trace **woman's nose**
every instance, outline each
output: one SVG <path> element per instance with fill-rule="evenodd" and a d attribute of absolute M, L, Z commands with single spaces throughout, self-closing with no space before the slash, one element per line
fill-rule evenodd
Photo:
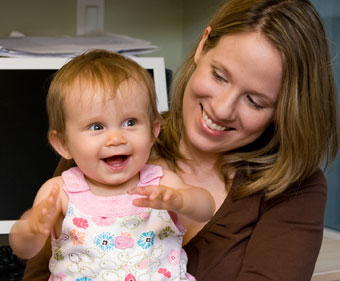
<path fill-rule="evenodd" d="M 108 134 L 106 139 L 105 142 L 105 146 L 117 146 L 122 145 L 127 143 L 127 141 L 123 134 L 120 132 L 113 132 Z"/>
<path fill-rule="evenodd" d="M 212 110 L 214 114 L 217 119 L 227 121 L 233 120 L 236 118 L 237 112 L 238 93 L 235 91 L 230 90 L 230 91 L 218 93 L 215 96 L 212 101 Z"/>

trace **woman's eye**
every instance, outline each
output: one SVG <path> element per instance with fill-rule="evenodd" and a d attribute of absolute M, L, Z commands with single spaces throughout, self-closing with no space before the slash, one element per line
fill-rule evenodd
<path fill-rule="evenodd" d="M 212 73 L 213 77 L 218 81 L 225 82 L 229 82 L 215 70 L 213 68 Z"/>
<path fill-rule="evenodd" d="M 98 130 L 102 130 L 103 128 L 104 127 L 100 124 L 97 123 L 93 124 L 88 128 L 91 130 L 97 131 Z"/>
<path fill-rule="evenodd" d="M 264 108 L 264 107 L 259 104 L 256 102 L 255 103 L 254 99 L 249 95 L 246 96 L 247 99 L 251 105 L 252 106 L 257 110 L 260 110 Z"/>
<path fill-rule="evenodd" d="M 126 120 L 123 124 L 123 128 L 124 127 L 134 126 L 136 124 L 136 120 L 134 119 L 130 119 Z"/>

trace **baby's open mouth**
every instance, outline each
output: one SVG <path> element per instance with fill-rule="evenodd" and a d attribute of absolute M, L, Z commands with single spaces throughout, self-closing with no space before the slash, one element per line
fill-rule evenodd
<path fill-rule="evenodd" d="M 120 166 L 127 160 L 128 156 L 126 155 L 116 155 L 103 159 L 107 164 L 114 167 L 118 167 Z"/>

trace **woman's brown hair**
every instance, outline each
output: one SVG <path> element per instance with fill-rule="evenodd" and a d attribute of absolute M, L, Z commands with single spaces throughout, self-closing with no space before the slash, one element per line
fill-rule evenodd
<path fill-rule="evenodd" d="M 216 46 L 222 36 L 245 32 L 259 32 L 267 37 L 279 51 L 282 57 L 283 69 L 282 84 L 274 120 L 259 139 L 245 147 L 224 153 L 216 164 L 221 176 L 227 184 L 230 169 L 244 170 L 246 177 L 246 182 L 231 193 L 234 198 L 244 197 L 261 191 L 269 198 L 281 193 L 293 183 L 302 181 L 322 165 L 326 167 L 328 163 L 335 159 L 339 146 L 339 134 L 337 104 L 337 96 L 328 44 L 324 29 L 317 11 L 308 0 L 229 0 L 219 9 L 209 24 L 211 31 L 205 43 L 203 52 L 207 52 Z M 185 161 L 179 150 L 179 143 L 184 131 L 182 113 L 182 106 L 184 91 L 189 80 L 196 67 L 194 61 L 195 49 L 183 64 L 173 94 L 170 110 L 164 117 L 164 124 L 155 147 L 159 156 L 165 159 L 170 167 L 174 170 L 178 169 L 177 160 Z"/>

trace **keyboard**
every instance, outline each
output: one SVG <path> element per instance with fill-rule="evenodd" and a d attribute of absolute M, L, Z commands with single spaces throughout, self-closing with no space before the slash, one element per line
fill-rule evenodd
<path fill-rule="evenodd" d="M 13 254 L 12 249 L 7 245 L 4 245 L 0 246 L 0 281 L 21 281 L 22 279 L 25 267 L 25 262 L 17 257 L 17 256 Z"/>

